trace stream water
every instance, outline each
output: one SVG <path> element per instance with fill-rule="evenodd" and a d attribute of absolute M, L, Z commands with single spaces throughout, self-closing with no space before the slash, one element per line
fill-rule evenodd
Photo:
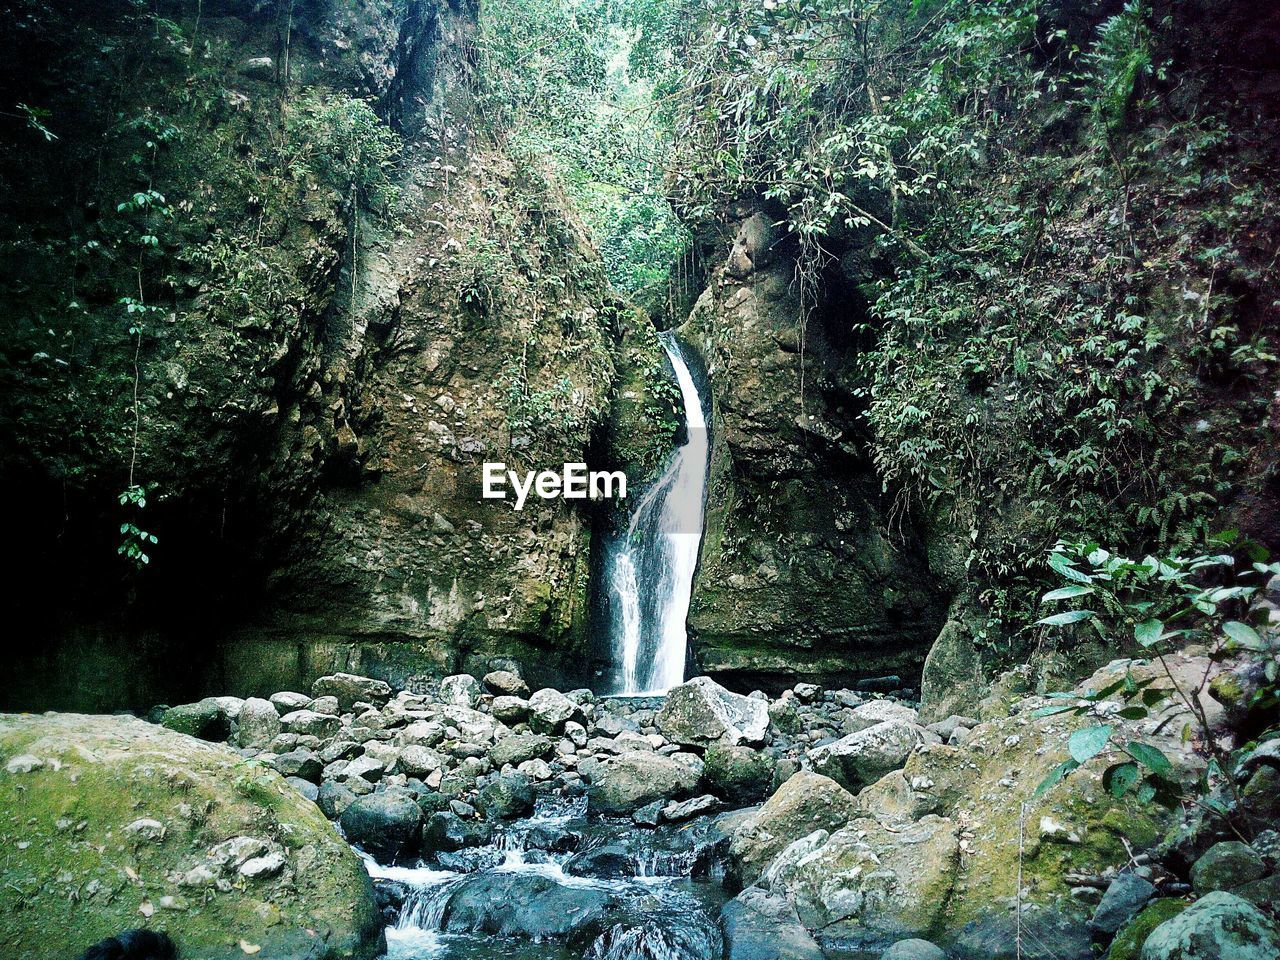
<path fill-rule="evenodd" d="M 437 860 L 409 866 L 386 866 L 365 855 L 366 866 L 376 883 L 403 898 L 396 921 L 387 926 L 388 960 L 488 960 L 499 956 L 521 960 L 706 960 L 721 956 L 723 946 L 716 918 L 725 897 L 719 882 L 717 852 L 724 844 L 706 825 L 650 830 L 585 818 L 585 799 L 543 798 L 531 817 L 504 825 L 489 844 L 445 855 L 446 867 Z"/>
<path fill-rule="evenodd" d="M 706 421 L 709 408 L 680 342 L 669 331 L 658 335 L 674 369 L 681 394 L 684 418 L 684 441 L 671 453 L 660 476 L 649 487 L 633 508 L 626 526 L 604 544 L 605 596 L 613 671 L 611 692 L 626 695 L 659 694 L 684 681 L 687 645 L 686 622 L 702 534 L 710 447 Z"/>

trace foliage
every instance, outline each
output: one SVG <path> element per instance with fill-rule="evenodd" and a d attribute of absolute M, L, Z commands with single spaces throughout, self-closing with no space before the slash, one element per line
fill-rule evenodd
<path fill-rule="evenodd" d="M 288 114 L 286 160 L 295 177 L 304 179 L 309 175 L 379 211 L 389 211 L 396 199 L 392 175 L 401 147 L 398 136 L 377 115 L 368 102 L 340 94 L 311 92 L 292 105 Z"/>
<path fill-rule="evenodd" d="M 1259 591 L 1258 579 L 1280 575 L 1280 563 L 1268 563 L 1260 550 L 1249 568 L 1235 572 L 1235 558 L 1228 553 L 1159 557 L 1148 555 L 1140 561 L 1116 555 L 1094 543 L 1059 543 L 1049 555 L 1049 566 L 1065 584 L 1045 594 L 1041 601 L 1055 606 L 1065 601 L 1068 608 L 1037 621 L 1044 627 L 1090 626 L 1114 649 L 1134 644 L 1161 664 L 1164 673 L 1137 682 L 1130 674 L 1081 698 L 1068 692 L 1050 695 L 1061 702 L 1036 711 L 1036 717 L 1071 713 L 1096 721 L 1071 734 L 1068 757 L 1036 790 L 1040 795 L 1090 759 L 1105 752 L 1115 759 L 1103 776 L 1104 787 L 1116 798 L 1133 789 L 1142 801 L 1158 798 L 1170 803 L 1182 798 L 1177 785 L 1168 775 L 1173 765 L 1159 749 L 1140 741 L 1116 742 L 1110 718 L 1141 720 L 1173 700 L 1193 716 L 1182 732 L 1184 742 L 1195 737 L 1214 756 L 1198 787 L 1198 802 L 1226 814 L 1227 808 L 1213 796 L 1214 779 L 1223 781 L 1238 799 L 1237 775 L 1249 753 L 1248 747 L 1229 755 L 1220 750 L 1201 702 L 1211 676 L 1207 671 L 1193 690 L 1178 684 L 1165 658 L 1191 643 L 1203 645 L 1214 660 L 1243 655 L 1260 663 L 1265 679 L 1246 706 L 1266 711 L 1280 704 L 1280 688 L 1277 684 L 1280 650 L 1273 633 L 1268 640 L 1248 620 L 1261 620 L 1267 611 L 1249 606 Z M 1231 533 L 1216 540 L 1222 548 L 1236 538 Z M 1160 679 L 1168 679 L 1169 687 L 1153 686 Z"/>

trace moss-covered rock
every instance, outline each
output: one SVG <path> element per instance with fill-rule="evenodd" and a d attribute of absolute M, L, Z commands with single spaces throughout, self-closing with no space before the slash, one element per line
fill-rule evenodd
<path fill-rule="evenodd" d="M 275 774 L 221 747 L 127 717 L 47 714 L 0 716 L 0 888 L 0 954 L 18 960 L 76 956 L 90 944 L 131 927 L 146 926 L 169 932 L 185 958 L 315 958 L 364 960 L 379 955 L 383 939 L 369 878 L 359 859 L 319 811 Z"/>
<path fill-rule="evenodd" d="M 1143 943 L 1154 929 L 1166 921 L 1178 915 L 1189 906 L 1189 901 L 1184 899 L 1166 898 L 1153 901 L 1119 931 L 1104 960 L 1138 960 Z"/>

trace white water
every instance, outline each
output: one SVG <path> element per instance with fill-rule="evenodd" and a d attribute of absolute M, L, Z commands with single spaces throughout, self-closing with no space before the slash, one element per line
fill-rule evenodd
<path fill-rule="evenodd" d="M 683 682 L 687 647 L 686 622 L 702 534 L 709 448 L 703 401 L 678 342 L 669 332 L 659 336 L 674 369 L 682 397 L 686 434 L 685 442 L 670 455 L 662 475 L 650 486 L 631 514 L 626 532 L 607 546 L 605 554 L 611 649 L 617 670 L 615 691 L 624 694 L 660 694 Z"/>

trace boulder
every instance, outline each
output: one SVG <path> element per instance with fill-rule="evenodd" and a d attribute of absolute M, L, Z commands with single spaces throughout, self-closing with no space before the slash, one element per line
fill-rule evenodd
<path fill-rule="evenodd" d="M 429 817 L 423 830 L 422 843 L 422 853 L 427 854 L 441 851 L 451 852 L 487 844 L 492 837 L 492 828 L 487 824 L 471 820 L 464 820 L 451 811 L 437 811 Z"/>
<path fill-rule="evenodd" d="M 517 674 L 508 670 L 498 670 L 486 674 L 483 679 L 484 686 L 495 695 L 503 695 L 523 697 L 529 695 L 529 688 L 523 679 Z"/>
<path fill-rule="evenodd" d="M 217 702 L 210 698 L 199 702 L 174 706 L 165 711 L 160 724 L 171 730 L 213 742 L 225 741 L 230 733 L 230 722 L 225 712 Z"/>
<path fill-rule="evenodd" d="M 330 780 L 326 780 L 319 786 L 315 801 L 325 815 L 332 820 L 337 820 L 346 808 L 357 799 L 356 794 L 346 785 Z"/>
<path fill-rule="evenodd" d="M 708 677 L 697 677 L 670 690 L 655 725 L 674 743 L 692 746 L 705 746 L 717 742 L 728 744 L 746 743 L 752 745 L 763 744 L 769 725 L 768 701 L 731 693 Z"/>
<path fill-rule="evenodd" d="M 313 698 L 306 694 L 289 691 L 282 691 L 271 695 L 268 699 L 276 708 L 281 715 L 305 708 L 309 705 Z"/>
<path fill-rule="evenodd" d="M 411 856 L 418 851 L 423 817 L 419 805 L 403 793 L 374 793 L 358 798 L 344 809 L 339 821 L 348 840 L 359 846 L 381 863 L 391 864 Z"/>
<path fill-rule="evenodd" d="M 1141 960 L 1273 960 L 1280 955 L 1280 927 L 1251 903 L 1224 890 L 1210 893 L 1174 917 L 1161 924 L 1147 937 L 1140 954 Z"/>
<path fill-rule="evenodd" d="M 855 792 L 905 763 L 912 750 L 919 744 L 921 727 L 901 719 L 888 719 L 843 737 L 836 741 L 809 751 L 808 756 L 814 770 L 833 779 Z"/>
<path fill-rule="evenodd" d="M 482 691 L 480 684 L 473 676 L 466 674 L 459 674 L 446 677 L 441 681 L 439 692 L 439 700 L 443 703 L 470 708 L 475 708 Z"/>
<path fill-rule="evenodd" d="M 1189 905 L 1188 900 L 1166 898 L 1153 900 L 1125 925 L 1121 929 L 1112 941 L 1105 960 L 1138 960 L 1142 946 L 1152 931 L 1167 920 L 1178 915 Z"/>
<path fill-rule="evenodd" d="M 236 734 L 236 741 L 242 748 L 266 749 L 282 729 L 279 712 L 270 701 L 259 698 L 248 698 L 241 707 Z"/>
<path fill-rule="evenodd" d="M 822 844 L 808 844 L 794 857 L 785 849 L 765 874 L 763 884 L 774 892 L 783 894 L 794 904 L 802 923 L 863 952 L 887 948 L 899 940 L 927 936 L 942 924 L 947 899 L 959 869 L 959 831 L 954 821 L 930 815 L 912 824 L 892 830 L 871 819 L 859 819 L 834 832 Z"/>
<path fill-rule="evenodd" d="M 1215 891 L 1229 889 L 1260 878 L 1266 873 L 1266 865 L 1260 856 L 1249 846 L 1239 841 L 1225 841 L 1214 844 L 1194 865 L 1191 871 L 1191 880 L 1196 893 L 1202 895 Z"/>
<path fill-rule="evenodd" d="M 777 767 L 777 760 L 769 752 L 741 745 L 728 746 L 716 743 L 710 746 L 704 755 L 705 769 L 704 775 L 711 790 L 731 803 L 745 805 L 760 802 L 771 792 Z"/>
<path fill-rule="evenodd" d="M 275 756 L 272 761 L 272 765 L 284 777 L 295 777 L 309 781 L 318 781 L 324 766 L 317 755 L 310 750 L 297 749 Z"/>
<path fill-rule="evenodd" d="M 1108 887 L 1090 920 L 1089 927 L 1095 934 L 1105 937 L 1113 936 L 1135 916 L 1139 913 L 1155 893 L 1155 886 L 1147 880 L 1131 872 L 1126 872 L 1119 875 Z"/>
<path fill-rule="evenodd" d="M 786 781 L 757 812 L 748 818 L 735 829 L 730 842 L 730 861 L 733 874 L 744 887 L 753 883 L 776 856 L 791 843 L 819 829 L 836 830 L 852 819 L 856 804 L 854 796 L 830 778 L 808 771 L 801 771 Z"/>
<path fill-rule="evenodd" d="M 725 943 L 727 960 L 823 960 L 824 954 L 811 934 L 800 922 L 793 907 L 784 897 L 772 894 L 758 887 L 749 887 L 722 907 L 720 923 Z"/>
<path fill-rule="evenodd" d="M 496 719 L 512 725 L 522 722 L 529 715 L 529 702 L 521 697 L 506 695 L 494 697 L 491 707 L 492 716 Z"/>
<path fill-rule="evenodd" d="M 847 735 L 859 732 L 889 720 L 895 720 L 914 725 L 918 725 L 918 711 L 897 701 L 887 700 L 874 700 L 854 708 L 841 726 L 841 733 Z"/>
<path fill-rule="evenodd" d="M 400 772 L 412 777 L 424 778 L 445 765 L 444 758 L 428 747 L 416 744 L 411 744 L 400 749 L 398 759 L 398 768 Z"/>
<path fill-rule="evenodd" d="M 664 806 L 661 816 L 664 821 L 671 823 L 683 822 L 700 816 L 718 811 L 723 808 L 723 803 L 716 797 L 708 794 L 681 801 L 675 801 Z"/>
<path fill-rule="evenodd" d="M 578 709 L 576 704 L 566 696 L 551 688 L 543 688 L 531 695 L 528 702 L 530 725 L 536 731 L 549 734 L 558 733 L 573 716 Z"/>
<path fill-rule="evenodd" d="M 532 811 L 534 803 L 534 793 L 529 777 L 516 771 L 499 775 L 479 791 L 476 802 L 487 818 L 494 819 L 511 819 L 525 815 Z"/>
<path fill-rule="evenodd" d="M 476 876 L 462 884 L 450 900 L 443 921 L 443 929 L 449 933 L 469 933 L 536 941 L 563 940 L 580 950 L 588 946 L 604 925 L 609 912 L 616 902 L 614 895 L 600 888 L 578 884 L 563 885 L 542 874 L 490 872 Z"/>
<path fill-rule="evenodd" d="M 697 788 L 701 773 L 695 765 L 673 757 L 646 751 L 628 751 L 608 760 L 588 788 L 588 808 L 599 814 L 628 814 L 655 801 L 689 796 Z"/>
<path fill-rule="evenodd" d="M 247 764 L 237 752 L 128 717 L 48 714 L 37 716 L 0 716 L 0 757 L 34 756 L 42 763 L 27 772 L 0 772 L 0 873 L 6 893 L 0 896 L 0 956 L 77 957 L 91 944 L 144 924 L 152 914 L 189 957 L 227 957 L 238 942 L 255 945 L 258 960 L 330 955 L 371 960 L 385 949 L 371 883 L 361 861 L 318 810 L 272 771 Z"/>
<path fill-rule="evenodd" d="M 392 692 L 390 686 L 384 681 L 346 673 L 339 673 L 318 678 L 312 685 L 312 697 L 332 696 L 336 698 L 342 711 L 349 711 L 358 701 L 381 706 L 391 698 Z"/>
<path fill-rule="evenodd" d="M 340 718 L 335 716 L 317 713 L 306 708 L 288 713 L 281 717 L 281 723 L 285 730 L 291 733 L 306 736 L 313 736 L 323 739 L 332 738 L 337 732 L 341 724 Z"/>
<path fill-rule="evenodd" d="M 489 759 L 495 767 L 500 769 L 508 764 L 517 765 L 528 760 L 544 757 L 550 753 L 553 748 L 553 743 L 548 737 L 537 734 L 512 734 L 499 739 L 489 751 Z"/>

